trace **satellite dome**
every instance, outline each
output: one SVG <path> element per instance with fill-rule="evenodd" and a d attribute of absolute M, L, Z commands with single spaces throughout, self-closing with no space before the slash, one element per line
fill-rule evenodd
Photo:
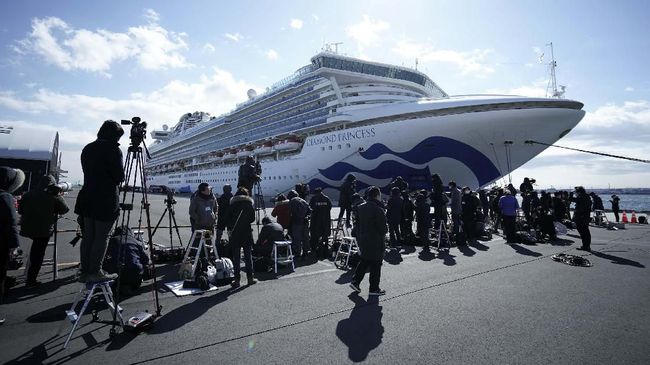
<path fill-rule="evenodd" d="M 167 131 L 169 127 L 167 126 L 169 125 L 165 124 L 162 126 L 163 131 Z"/>
<path fill-rule="evenodd" d="M 252 99 L 256 97 L 257 95 L 256 91 L 254 89 L 250 89 L 247 91 L 247 95 L 249 99 Z"/>

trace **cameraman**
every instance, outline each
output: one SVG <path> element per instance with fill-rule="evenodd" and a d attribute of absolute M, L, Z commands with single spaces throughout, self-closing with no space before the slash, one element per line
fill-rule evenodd
<path fill-rule="evenodd" d="M 120 124 L 111 120 L 106 120 L 102 125 L 97 134 L 97 139 L 84 147 L 81 154 L 81 163 L 84 176 L 84 184 L 78 195 L 74 212 L 83 218 L 83 235 L 80 247 L 80 259 L 81 265 L 79 282 L 96 282 L 117 279 L 117 274 L 108 274 L 101 269 L 108 243 L 109 234 L 114 223 L 119 214 L 119 185 L 124 179 L 124 175 L 122 155 L 118 142 L 124 133 Z"/>
<path fill-rule="evenodd" d="M 22 198 L 17 212 L 21 215 L 21 235 L 32 239 L 32 244 L 29 257 L 29 267 L 27 274 L 26 287 L 33 287 L 40 284 L 37 279 L 43 260 L 49 239 L 54 231 L 54 225 L 59 216 L 67 213 L 69 209 L 62 196 L 62 191 L 56 184 L 54 177 L 50 175 L 45 175 L 40 180 L 37 188 L 27 193 Z"/>
<path fill-rule="evenodd" d="M 254 196 L 253 190 L 253 186 L 260 181 L 261 166 L 255 162 L 252 156 L 247 156 L 245 163 L 240 166 L 238 172 L 238 182 L 237 187 L 244 187 L 250 192 L 250 196 Z"/>

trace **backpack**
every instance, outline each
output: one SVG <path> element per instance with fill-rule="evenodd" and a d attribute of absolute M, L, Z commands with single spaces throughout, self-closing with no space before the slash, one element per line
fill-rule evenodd
<path fill-rule="evenodd" d="M 234 277 L 234 270 L 232 262 L 229 258 L 222 258 L 215 260 L 214 265 L 216 272 L 215 277 L 215 281 L 230 279 Z"/>

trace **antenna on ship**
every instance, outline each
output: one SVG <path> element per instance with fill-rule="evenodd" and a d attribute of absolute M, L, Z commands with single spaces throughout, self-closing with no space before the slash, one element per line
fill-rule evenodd
<path fill-rule="evenodd" d="M 551 42 L 545 45 L 549 46 L 551 51 L 551 62 L 548 63 L 549 67 L 550 77 L 549 81 L 547 85 L 546 93 L 546 97 L 559 98 L 563 97 L 567 86 L 559 85 L 560 91 L 558 88 L 556 77 L 556 71 L 557 63 L 554 58 L 554 54 L 553 43 Z M 540 61 L 543 59 L 543 53 L 540 57 Z M 549 91 L 551 92 L 549 97 Z"/>
<path fill-rule="evenodd" d="M 338 46 L 344 43 L 342 42 L 335 42 L 333 43 L 325 43 L 323 47 L 322 46 L 322 51 L 331 53 L 338 54 Z"/>

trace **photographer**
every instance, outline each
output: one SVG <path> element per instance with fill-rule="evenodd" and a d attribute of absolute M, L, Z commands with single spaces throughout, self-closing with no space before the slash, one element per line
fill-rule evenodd
<path fill-rule="evenodd" d="M 292 249 L 297 257 L 299 252 L 302 260 L 306 259 L 308 253 L 310 248 L 308 229 L 309 216 L 311 212 L 309 205 L 304 199 L 300 198 L 295 190 L 292 190 L 288 193 L 290 218 L 291 225 Z"/>
<path fill-rule="evenodd" d="M 226 229 L 227 225 L 227 216 L 229 208 L 231 198 L 233 197 L 232 192 L 232 188 L 230 184 L 227 184 L 222 187 L 223 193 L 217 199 L 218 210 L 217 219 L 217 230 L 215 243 L 218 243 L 222 240 L 223 233 Z"/>
<path fill-rule="evenodd" d="M 212 189 L 209 184 L 204 182 L 199 184 L 197 192 L 190 202 L 189 211 L 190 218 L 194 221 L 194 228 L 198 230 L 208 230 L 213 233 L 217 218 L 218 207 L 216 198 L 212 193 Z"/>
<path fill-rule="evenodd" d="M 37 279 L 43 260 L 49 239 L 54 231 L 54 225 L 59 215 L 67 213 L 69 209 L 64 200 L 60 189 L 56 185 L 54 177 L 50 175 L 46 175 L 41 178 L 37 188 L 27 193 L 22 197 L 18 212 L 21 216 L 21 235 L 32 239 L 32 244 L 29 257 L 29 268 L 27 274 L 26 287 L 32 287 L 40 284 Z"/>
<path fill-rule="evenodd" d="M 255 162 L 252 156 L 246 157 L 245 163 L 240 166 L 238 172 L 238 179 L 237 188 L 242 187 L 246 188 L 251 196 L 253 196 L 253 186 L 260 181 L 261 166 Z"/>
<path fill-rule="evenodd" d="M 81 265 L 79 282 L 97 282 L 117 279 L 117 275 L 104 273 L 101 267 L 106 252 L 109 233 L 119 213 L 119 185 L 124 179 L 123 158 L 118 142 L 124 133 L 121 125 L 114 121 L 108 120 L 102 124 L 97 134 L 97 139 L 84 147 L 81 154 L 81 163 L 84 176 L 83 186 L 78 195 L 74 212 L 83 218 L 83 235 L 80 247 L 80 259 Z"/>
<path fill-rule="evenodd" d="M 0 166 L 0 304 L 4 303 L 5 291 L 5 282 L 11 251 L 19 247 L 19 238 L 17 224 L 18 219 L 15 208 L 15 200 L 12 193 L 22 186 L 25 180 L 25 176 L 22 170 L 10 168 L 11 167 Z M 0 312 L 0 325 L 5 322 L 5 317 L 4 313 Z"/>
<path fill-rule="evenodd" d="M 143 280 L 148 278 L 147 272 L 149 264 L 149 258 L 141 242 L 137 240 L 132 231 L 129 227 L 124 226 L 122 227 L 117 227 L 109 241 L 106 259 L 103 265 L 107 272 L 112 273 L 117 273 L 121 270 L 120 283 L 120 292 L 126 295 L 131 295 L 135 291 L 140 288 Z M 121 258 L 123 267 L 120 269 L 120 265 L 117 258 Z"/>
<path fill-rule="evenodd" d="M 230 287 L 237 288 L 240 286 L 240 277 L 241 253 L 242 247 L 244 252 L 244 259 L 246 264 L 247 284 L 252 285 L 258 282 L 253 275 L 252 246 L 254 242 L 252 232 L 251 223 L 255 221 L 255 211 L 253 201 L 245 187 L 240 187 L 231 201 L 228 216 L 228 228 L 231 233 L 229 241 L 232 249 L 232 259 L 234 271 L 234 277 Z"/>

